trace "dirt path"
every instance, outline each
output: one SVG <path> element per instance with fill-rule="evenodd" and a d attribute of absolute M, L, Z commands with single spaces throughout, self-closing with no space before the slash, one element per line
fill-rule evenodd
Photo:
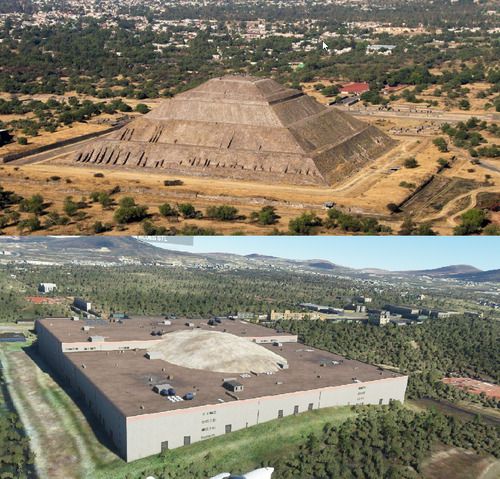
<path fill-rule="evenodd" d="M 436 221 L 445 219 L 448 225 L 452 227 L 456 226 L 461 215 L 466 211 L 476 206 L 478 201 L 478 194 L 485 192 L 498 192 L 498 187 L 484 187 L 473 191 L 470 191 L 456 197 L 446 204 L 442 210 L 438 213 L 422 218 L 423 223 L 424 222 Z M 461 210 L 451 215 L 449 214 L 460 200 L 469 196 L 470 198 L 469 203 Z"/>
<path fill-rule="evenodd" d="M 0 356 L 5 368 L 8 386 L 19 414 L 30 438 L 32 448 L 36 457 L 36 469 L 40 479 L 87 478 L 93 477 L 96 465 L 116 459 L 114 455 L 102 446 L 98 441 L 83 415 L 74 403 L 49 375 L 45 372 L 24 352 L 9 352 L 8 356 L 0 352 Z"/>

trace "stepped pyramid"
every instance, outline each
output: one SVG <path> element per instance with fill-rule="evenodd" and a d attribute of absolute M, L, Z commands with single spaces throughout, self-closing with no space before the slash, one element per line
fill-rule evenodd
<path fill-rule="evenodd" d="M 272 80 L 246 76 L 226 76 L 210 80 L 200 86 L 165 101 L 155 109 L 105 138 L 93 142 L 77 153 L 74 159 L 77 163 L 124 168 L 151 168 L 163 173 L 222 177 L 253 181 L 329 185 L 337 183 L 357 171 L 394 144 L 393 140 L 376 128 L 334 108 L 326 107 L 300 91 L 286 88 Z"/>

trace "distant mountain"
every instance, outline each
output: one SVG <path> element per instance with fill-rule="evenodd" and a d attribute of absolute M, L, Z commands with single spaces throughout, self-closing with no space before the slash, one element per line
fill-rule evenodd
<path fill-rule="evenodd" d="M 457 280 L 458 279 L 466 281 L 483 282 L 500 282 L 500 269 L 483 271 L 476 272 L 459 274 L 454 276 Z"/>
<path fill-rule="evenodd" d="M 431 276 L 452 277 L 460 274 L 464 274 L 479 273 L 483 271 L 473 266 L 469 265 L 451 265 L 448 266 L 432 269 L 409 271 L 400 271 L 396 273 L 402 274 L 420 276 L 426 275 L 427 276 Z"/>
<path fill-rule="evenodd" d="M 335 270 L 340 268 L 335 264 L 328 261 L 314 260 L 315 261 L 306 262 L 306 264 L 312 268 L 315 268 L 325 270 Z"/>
<path fill-rule="evenodd" d="M 116 264 L 131 264 L 135 262 L 171 264 L 181 265 L 187 267 L 195 265 L 217 265 L 224 264 L 229 266 L 255 269 L 272 267 L 285 270 L 318 272 L 338 274 L 361 278 L 377 276 L 391 278 L 404 276 L 417 279 L 423 277 L 446 278 L 466 281 L 487 282 L 500 282 L 500 270 L 483 271 L 470 265 L 452 265 L 434 269 L 406 271 L 389 271 L 373 268 L 354 269 L 338 265 L 329 261 L 319 259 L 297 260 L 258 254 L 240 255 L 228 253 L 193 253 L 177 251 L 154 245 L 134 237 L 93 237 L 89 236 L 71 237 L 5 237 L 0 237 L 0 259 L 4 250 L 13 253 L 13 258 L 29 261 L 37 261 L 61 264 L 78 261 L 108 262 Z"/>

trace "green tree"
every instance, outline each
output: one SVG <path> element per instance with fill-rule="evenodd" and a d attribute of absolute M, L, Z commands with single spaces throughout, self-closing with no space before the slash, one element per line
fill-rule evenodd
<path fill-rule="evenodd" d="M 294 234 L 305 235 L 311 235 L 314 231 L 314 227 L 320 226 L 322 223 L 321 219 L 312 212 L 306 212 L 301 215 L 289 221 L 289 231 Z"/>
<path fill-rule="evenodd" d="M 482 210 L 474 208 L 467 211 L 461 215 L 461 223 L 454 228 L 454 235 L 468 235 L 480 233 L 482 229 L 487 223 L 487 217 L 486 213 Z"/>

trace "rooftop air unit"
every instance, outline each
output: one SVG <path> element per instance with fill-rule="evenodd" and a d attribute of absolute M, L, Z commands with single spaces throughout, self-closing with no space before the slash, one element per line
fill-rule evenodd
<path fill-rule="evenodd" d="M 234 380 L 228 380 L 223 383 L 223 387 L 228 390 L 234 392 L 239 392 L 243 391 L 244 388 L 242 384 Z"/>
<path fill-rule="evenodd" d="M 148 351 L 147 353 L 146 351 L 145 357 L 150 360 L 164 360 L 165 358 L 163 354 L 159 351 Z"/>
<path fill-rule="evenodd" d="M 95 336 L 90 336 L 89 339 L 90 342 L 104 342 L 105 340 L 106 339 L 102 336 L 97 336 L 97 335 Z"/>

